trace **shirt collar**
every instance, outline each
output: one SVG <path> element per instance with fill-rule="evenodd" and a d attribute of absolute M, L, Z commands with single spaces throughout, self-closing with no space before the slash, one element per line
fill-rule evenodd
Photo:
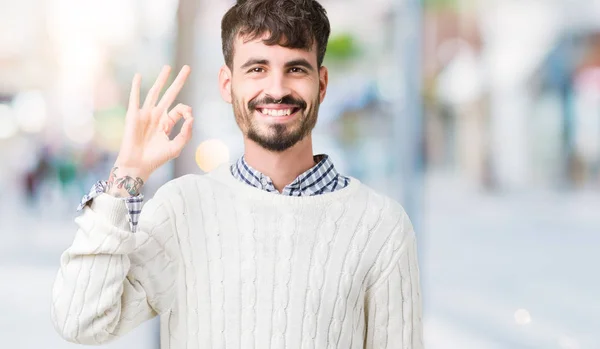
<path fill-rule="evenodd" d="M 291 196 L 306 196 L 315 195 L 323 193 L 331 182 L 337 180 L 339 175 L 328 155 L 322 154 L 314 156 L 315 166 L 301 174 L 293 181 L 282 190 L 281 194 Z M 231 171 L 234 177 L 247 184 L 266 191 L 271 192 L 278 193 L 273 184 L 272 179 L 263 174 L 259 171 L 251 167 L 246 161 L 244 156 L 241 156 L 236 163 L 231 166 Z"/>

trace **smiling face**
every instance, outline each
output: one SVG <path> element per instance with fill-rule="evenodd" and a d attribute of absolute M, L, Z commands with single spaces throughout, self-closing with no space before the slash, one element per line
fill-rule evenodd
<path fill-rule="evenodd" d="M 318 67 L 316 48 L 309 50 L 287 48 L 277 45 L 265 45 L 262 38 L 246 41 L 239 37 L 234 41 L 233 60 L 231 67 L 223 66 L 220 73 L 221 92 L 224 99 L 232 104 L 237 124 L 245 136 L 267 150 L 281 152 L 293 146 L 310 134 L 316 123 L 319 106 L 325 95 L 328 77 L 326 67 Z"/>

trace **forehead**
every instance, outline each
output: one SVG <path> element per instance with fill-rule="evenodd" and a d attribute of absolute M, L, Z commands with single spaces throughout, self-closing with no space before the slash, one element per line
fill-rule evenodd
<path fill-rule="evenodd" d="M 249 40 L 239 35 L 234 39 L 233 62 L 234 67 L 238 67 L 245 63 L 248 59 L 261 59 L 268 60 L 270 64 L 275 65 L 284 64 L 288 61 L 295 60 L 302 58 L 315 65 L 317 61 L 316 42 L 310 50 L 298 48 L 289 48 L 278 45 L 267 45 L 262 41 L 269 36 L 266 34 L 261 37 Z"/>

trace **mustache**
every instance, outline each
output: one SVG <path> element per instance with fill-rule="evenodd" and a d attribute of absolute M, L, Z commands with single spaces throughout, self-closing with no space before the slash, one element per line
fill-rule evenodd
<path fill-rule="evenodd" d="M 269 104 L 281 104 L 292 105 L 297 107 L 301 109 L 306 109 L 307 105 L 305 101 L 301 99 L 297 99 L 289 95 L 288 95 L 278 100 L 276 100 L 270 96 L 266 96 L 260 99 L 256 98 L 248 102 L 248 107 L 250 111 L 254 111 L 258 105 Z"/>

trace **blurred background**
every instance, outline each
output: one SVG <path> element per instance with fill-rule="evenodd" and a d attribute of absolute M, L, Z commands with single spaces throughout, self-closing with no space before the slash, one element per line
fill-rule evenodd
<path fill-rule="evenodd" d="M 333 30 L 325 63 L 330 70 L 330 84 L 314 135 L 315 153 L 329 153 L 339 170 L 402 202 L 414 222 L 419 240 L 426 345 L 427 349 L 492 348 L 600 349 L 600 279 L 596 270 L 600 264 L 600 49 L 600 0 L 321 0 L 329 14 Z M 59 0 L 0 0 L 0 280 L 0 337 L 5 348 L 77 348 L 59 338 L 50 323 L 50 291 L 61 253 L 73 241 L 76 204 L 94 182 L 107 177 L 120 143 L 130 82 L 134 73 L 141 72 L 145 90 L 153 82 L 163 64 L 192 65 L 193 75 L 178 99 L 195 107 L 195 136 L 180 158 L 153 175 L 144 191 L 149 196 L 166 180 L 188 173 L 202 173 L 225 161 L 235 161 L 242 153 L 242 142 L 229 105 L 221 101 L 217 86 L 217 72 L 222 63 L 219 21 L 233 0 L 115 0 L 93 1 Z M 106 348 L 158 348 L 158 321 L 151 321 Z"/>

